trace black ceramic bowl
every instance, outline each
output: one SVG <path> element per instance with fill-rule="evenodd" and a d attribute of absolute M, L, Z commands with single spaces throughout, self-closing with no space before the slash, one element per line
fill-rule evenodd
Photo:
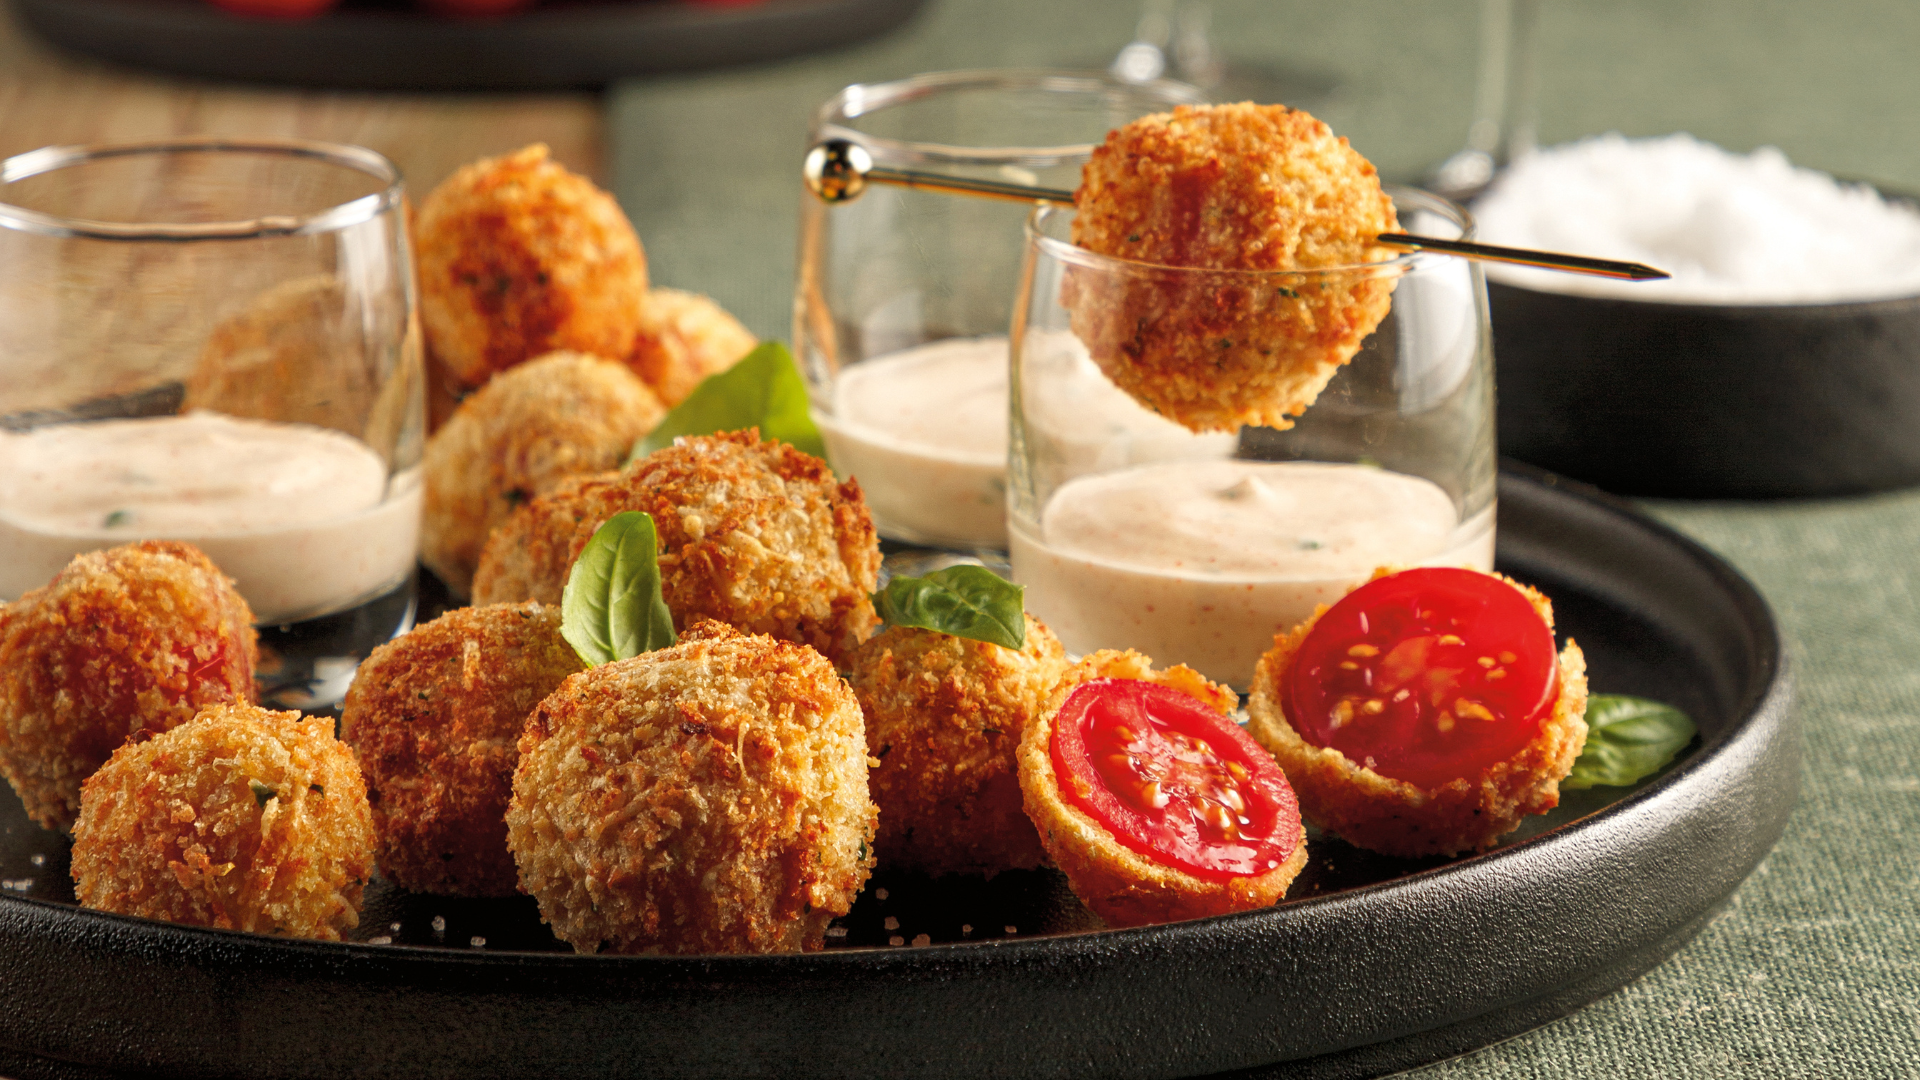
<path fill-rule="evenodd" d="M 1489 281 L 1499 393 L 1498 432 L 1500 453 L 1623 494 L 1689 498 L 1769 498 L 1855 494 L 1920 484 L 1920 297 L 1849 303 L 1758 305 L 1693 304 L 1563 295 Z"/>
<path fill-rule="evenodd" d="M 793 957 L 586 957 L 558 951 L 527 902 L 452 902 L 388 891 L 364 914 L 361 932 L 393 943 L 292 941 L 101 914 L 72 907 L 64 840 L 34 828 L 0 789 L 0 1074 L 20 1080 L 93 1080 L 110 1076 L 293 1077 L 1163 1077 L 1214 1074 L 1328 1078 L 1378 1075 L 1471 1050 L 1562 1016 L 1646 972 L 1695 935 L 1778 839 L 1797 792 L 1799 748 L 1780 642 L 1766 605 L 1748 583 L 1710 553 L 1621 505 L 1535 477 L 1503 475 L 1499 493 L 1499 566 L 1553 596 L 1559 628 L 1583 644 L 1595 687 L 1676 702 L 1700 723 L 1701 742 L 1681 763 L 1637 788 L 1578 791 L 1499 850 L 1460 860 L 1395 861 L 1314 837 L 1308 866 L 1282 905 L 1260 911 L 1126 931 L 1086 931 L 1085 915 L 1051 872 L 1002 875 L 989 884 L 877 876 L 846 921 L 845 946 Z"/>

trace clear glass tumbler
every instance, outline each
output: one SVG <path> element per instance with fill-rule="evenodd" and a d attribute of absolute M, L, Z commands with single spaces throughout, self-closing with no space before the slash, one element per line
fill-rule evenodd
<path fill-rule="evenodd" d="M 831 462 L 839 474 L 858 477 L 880 533 L 893 539 L 960 549 L 1005 547 L 1007 328 L 1024 245 L 1021 223 L 1028 209 L 1018 204 L 874 185 L 855 202 L 828 206 L 808 194 L 803 201 L 794 339 Z M 1035 71 L 959 71 L 921 75 L 894 83 L 849 86 L 822 106 L 811 129 L 812 141 L 843 137 L 865 146 L 876 165 L 1072 189 L 1091 150 L 1109 130 L 1139 116 L 1202 100 L 1193 87 L 1169 81 L 1127 83 L 1100 74 Z"/>
<path fill-rule="evenodd" d="M 1382 566 L 1452 565 L 1491 569 L 1496 471 L 1491 347 L 1484 282 L 1478 265 L 1457 258 L 1414 253 L 1371 265 L 1306 272 L 1193 270 L 1150 265 L 1094 254 L 1068 242 L 1072 209 L 1043 207 L 1033 213 L 1013 326 L 1009 527 L 1013 576 L 1027 587 L 1027 605 L 1076 654 L 1103 648 L 1136 648 L 1161 664 L 1184 663 L 1216 680 L 1244 689 L 1276 632 L 1287 630 Z M 1183 333 L 1218 335 L 1195 312 L 1247 311 L 1236 333 L 1293 333 L 1312 298 L 1391 289 L 1385 318 L 1291 428 L 1195 433 L 1142 406 L 1103 374 L 1099 351 L 1122 348 L 1146 303 Z M 1459 207 L 1421 191 L 1389 189 L 1407 231 L 1445 238 L 1466 237 L 1471 222 Z"/>
<path fill-rule="evenodd" d="M 360 658 L 411 624 L 420 508 L 419 465 L 424 434 L 421 352 L 401 177 L 392 162 L 368 149 L 297 141 L 191 139 L 115 146 L 47 148 L 0 161 L 0 597 L 11 599 L 50 581 L 75 553 L 153 537 L 192 542 L 239 584 L 261 631 L 263 700 L 284 707 L 319 707 L 337 701 Z"/>

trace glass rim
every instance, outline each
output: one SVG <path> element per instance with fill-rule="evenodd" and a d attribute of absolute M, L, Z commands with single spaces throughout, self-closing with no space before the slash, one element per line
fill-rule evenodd
<path fill-rule="evenodd" d="M 815 110 L 813 142 L 831 138 L 849 139 L 863 146 L 878 159 L 984 163 L 1053 164 L 1091 155 L 1095 142 L 1038 146 L 971 147 L 937 142 L 896 139 L 868 134 L 848 125 L 851 120 L 947 91 L 973 89 L 1026 89 L 1090 93 L 1116 91 L 1139 93 L 1144 99 L 1160 99 L 1168 110 L 1180 104 L 1204 104 L 1207 98 L 1196 86 L 1166 78 L 1135 82 L 1118 78 L 1105 71 L 1089 69 L 1011 68 L 1003 69 L 960 69 L 919 74 L 890 82 L 849 84 Z"/>
<path fill-rule="evenodd" d="M 1042 232 L 1042 222 L 1056 214 L 1076 210 L 1072 205 L 1042 201 L 1026 218 L 1024 227 L 1028 242 L 1058 261 L 1090 269 L 1137 274 L 1195 274 L 1244 276 L 1251 280 L 1280 277 L 1295 278 L 1364 273 L 1368 276 L 1379 276 L 1389 272 L 1405 273 L 1433 260 L 1459 257 L 1430 251 L 1408 251 L 1377 262 L 1290 269 L 1262 269 L 1183 267 L 1098 253 Z M 1445 239 L 1471 240 L 1476 225 L 1464 206 L 1436 193 L 1406 185 L 1382 184 L 1397 207 L 1412 206 L 1441 214 L 1461 228 L 1458 236 Z"/>
<path fill-rule="evenodd" d="M 56 237 L 122 241 L 192 242 L 322 234 L 360 225 L 402 205 L 405 184 L 398 166 L 377 151 L 354 145 L 286 138 L 175 137 L 119 143 L 49 146 L 0 159 L 0 228 Z M 117 222 L 68 217 L 20 207 L 5 200 L 5 185 L 101 160 L 180 153 L 242 153 L 312 159 L 360 172 L 382 183 L 382 189 L 311 213 L 294 215 L 267 215 L 243 220 L 193 223 Z"/>

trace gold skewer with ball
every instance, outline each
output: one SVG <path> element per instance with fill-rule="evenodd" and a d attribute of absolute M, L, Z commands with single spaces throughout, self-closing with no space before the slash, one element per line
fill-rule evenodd
<path fill-rule="evenodd" d="M 1073 205 L 1073 191 L 987 180 L 953 177 L 875 165 L 867 149 L 850 140 L 834 139 L 816 144 L 806 156 L 803 172 L 809 190 L 829 204 L 850 202 L 860 197 L 871 183 L 1019 202 L 1048 202 Z M 1401 233 L 1380 233 L 1375 240 L 1379 245 L 1400 250 L 1427 251 L 1484 261 L 1501 262 L 1634 281 L 1667 279 L 1670 273 L 1639 263 L 1607 260 L 1567 254 L 1426 237 Z"/>

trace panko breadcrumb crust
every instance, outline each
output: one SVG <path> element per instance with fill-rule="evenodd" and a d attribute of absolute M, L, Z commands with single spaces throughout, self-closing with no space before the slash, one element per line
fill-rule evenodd
<path fill-rule="evenodd" d="M 334 738 L 331 719 L 241 705 L 220 705 L 149 741 L 123 747 L 86 782 L 72 853 L 72 875 L 80 903 L 89 908 L 174 922 L 267 934 L 334 940 L 357 925 L 364 888 L 372 872 L 374 831 L 362 777 L 350 751 Z"/>
<path fill-rule="evenodd" d="M 572 480 L 516 511 L 489 539 L 474 577 L 474 602 L 559 601 L 572 564 L 598 527 L 619 511 L 650 513 L 657 529 L 663 596 L 680 631 L 706 618 L 816 648 L 838 663 L 879 624 L 871 602 L 880 564 L 877 538 L 857 481 L 837 482 L 825 462 L 749 430 L 708 436 L 685 437 L 616 473 Z"/>
<path fill-rule="evenodd" d="M 377 862 L 384 877 L 409 891 L 461 896 L 514 896 L 518 891 L 517 871 L 506 841 L 505 815 L 518 756 L 517 743 L 532 710 L 584 663 L 560 634 L 561 614 L 557 607 L 532 603 L 456 609 L 376 649 L 361 666 L 344 700 L 340 736 L 354 750 L 366 779 L 378 841 Z"/>
<path fill-rule="evenodd" d="M 847 661 L 848 679 L 865 715 L 868 752 L 880 762 L 870 777 L 871 796 L 881 810 L 876 845 L 880 865 L 931 874 L 976 873 L 991 876 L 1003 870 L 1033 868 L 1044 863 L 1047 856 L 1021 803 L 1016 752 L 1022 736 L 1066 666 L 1064 648 L 1044 624 L 1027 615 L 1025 644 L 1019 651 L 920 628 L 890 627 L 861 646 Z"/>
<path fill-rule="evenodd" d="M 1146 265 L 1067 268 L 1062 296 L 1075 332 L 1105 374 L 1142 404 L 1195 431 L 1232 430 L 1251 424 L 1289 428 L 1386 315 L 1398 274 L 1392 267 L 1365 267 L 1393 257 L 1374 237 L 1398 229 L 1396 214 L 1373 166 L 1324 124 L 1298 109 L 1242 104 L 1181 107 L 1138 119 L 1111 132 L 1084 167 L 1070 238 L 1082 249 Z M 1206 270 L 1300 272 L 1258 275 Z"/>
<path fill-rule="evenodd" d="M 1317 826 L 1361 848 L 1400 857 L 1445 856 L 1489 848 L 1530 814 L 1544 813 L 1559 804 L 1559 785 L 1583 749 L 1587 731 L 1584 716 L 1588 693 L 1583 652 L 1570 638 L 1559 655 L 1560 695 L 1536 737 L 1512 757 L 1471 778 L 1456 779 L 1434 790 L 1376 773 L 1337 750 L 1308 744 L 1287 721 L 1278 685 L 1295 653 L 1329 605 L 1319 605 L 1311 618 L 1275 638 L 1275 644 L 1257 664 L 1249 701 L 1250 733 L 1275 756 L 1298 794 L 1303 814 Z M 1524 593 L 1550 629 L 1554 623 L 1550 601 L 1535 589 L 1494 574 Z M 1383 568 L 1373 575 L 1373 580 L 1395 571 Z"/>
<path fill-rule="evenodd" d="M 590 669 L 571 677 L 532 714 L 521 739 L 507 827 L 523 890 L 534 897 L 555 934 L 581 952 L 764 953 L 820 949 L 829 920 L 847 912 L 871 871 L 876 810 L 868 797 L 866 748 L 858 702 L 827 661 L 810 648 L 705 621 L 674 646 Z"/>
<path fill-rule="evenodd" d="M 553 350 L 575 350 L 614 359 L 626 356 L 640 327 L 637 304 L 648 288 L 646 261 L 639 239 L 613 197 L 550 159 L 547 146 L 539 144 L 463 166 L 424 199 L 414 220 L 414 246 L 420 290 L 420 313 L 430 360 L 458 387 L 473 389 L 501 370 Z"/>
<path fill-rule="evenodd" d="M 728 369 L 758 344 L 757 338 L 729 313 L 706 295 L 673 289 L 653 288 L 640 300 L 640 329 L 626 358 L 627 365 L 654 390 L 669 407 L 680 404 L 703 379 Z"/>
<path fill-rule="evenodd" d="M 1210 682 L 1183 664 L 1157 672 L 1148 657 L 1133 651 L 1100 650 L 1069 667 L 1050 694 L 1046 707 L 1027 729 L 1019 748 L 1019 775 L 1025 808 L 1054 864 L 1067 875 L 1073 894 L 1115 928 L 1213 916 L 1269 906 L 1281 899 L 1308 859 L 1304 828 L 1293 852 L 1280 866 L 1264 874 L 1211 881 L 1156 862 L 1121 844 L 1106 827 L 1063 797 L 1051 754 L 1054 721 L 1073 690 L 1095 679 L 1132 679 L 1153 682 L 1185 693 L 1225 714 L 1238 707 L 1238 695 L 1228 687 Z"/>
<path fill-rule="evenodd" d="M 179 542 L 149 541 L 78 555 L 49 583 L 0 608 L 0 769 L 18 793 L 29 816 L 47 829 L 68 830 L 81 809 L 81 784 L 127 739 L 147 737 L 187 722 L 204 706 L 225 702 L 252 703 L 256 697 L 254 674 L 258 658 L 252 613 L 232 583 L 198 548 Z"/>
<path fill-rule="evenodd" d="M 635 442 L 659 423 L 667 408 L 650 388 L 622 364 L 583 353 L 557 352 L 527 362 L 498 375 L 463 401 L 453 415 L 426 443 L 423 474 L 424 500 L 420 560 L 459 595 L 466 596 L 488 535 L 519 506 L 556 488 L 565 478 L 614 470 L 626 460 Z"/>

